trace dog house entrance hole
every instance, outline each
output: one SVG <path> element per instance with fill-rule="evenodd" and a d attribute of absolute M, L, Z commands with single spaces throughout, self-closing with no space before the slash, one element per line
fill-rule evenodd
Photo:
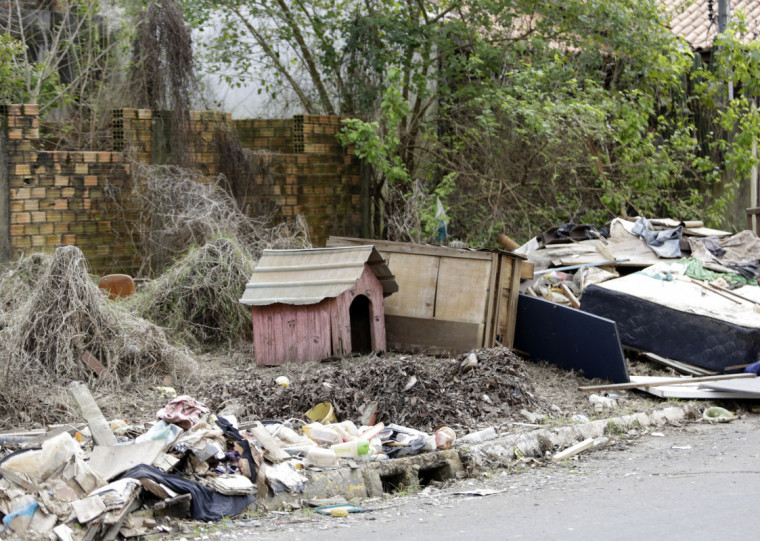
<path fill-rule="evenodd" d="M 370 301 L 365 295 L 358 295 L 352 302 L 349 309 L 351 332 L 352 353 L 366 354 L 372 352 L 372 342 L 370 324 Z"/>

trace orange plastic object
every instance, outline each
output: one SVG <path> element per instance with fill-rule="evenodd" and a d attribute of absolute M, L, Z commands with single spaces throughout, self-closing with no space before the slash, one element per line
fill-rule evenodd
<path fill-rule="evenodd" d="M 134 294 L 135 290 L 135 286 L 134 281 L 131 276 L 122 274 L 114 274 L 103 276 L 98 283 L 98 287 L 108 293 L 111 299 L 128 297 Z"/>

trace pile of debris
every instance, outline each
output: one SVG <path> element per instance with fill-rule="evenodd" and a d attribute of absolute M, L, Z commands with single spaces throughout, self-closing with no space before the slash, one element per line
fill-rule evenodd
<path fill-rule="evenodd" d="M 0 435 L 0 514 L 6 529 L 24 537 L 45 536 L 62 540 L 131 538 L 166 528 L 161 517 L 190 518 L 207 522 L 235 515 L 282 492 L 301 493 L 308 480 L 303 470 L 314 467 L 318 471 L 364 462 L 385 461 L 393 458 L 450 448 L 457 436 L 451 428 L 442 427 L 431 434 L 399 425 L 379 423 L 358 427 L 350 420 L 338 422 L 329 406 L 320 414 L 325 422 L 313 421 L 298 428 L 294 422 L 255 421 L 240 423 L 234 415 L 224 412 L 216 415 L 204 404 L 186 395 L 176 397 L 155 414 L 158 421 L 133 425 L 121 420 L 106 421 L 85 384 L 76 381 L 67 387 L 87 423 L 83 425 L 63 425 L 40 431 Z"/>
<path fill-rule="evenodd" d="M 515 251 L 526 255 L 535 268 L 534 279 L 521 285 L 521 290 L 533 299 L 520 295 L 515 347 L 535 357 L 619 383 L 637 380 L 637 376 L 628 376 L 620 345 L 684 374 L 703 377 L 734 373 L 745 369 L 760 373 L 760 239 L 749 229 L 736 234 L 707 228 L 700 221 L 684 222 L 668 219 L 649 220 L 640 217 L 634 220 L 618 218 L 612 221 L 608 230 L 599 230 L 589 225 L 565 224 L 547 231 Z M 700 389 L 683 387 L 672 395 L 662 388 L 656 391 L 657 396 L 691 398 L 755 398 L 760 396 L 759 381 L 720 383 L 704 383 Z M 551 329 L 553 341 L 535 336 L 535 324 L 540 318 L 544 329 Z M 567 350 L 590 353 L 568 360 Z M 608 355 L 595 356 L 604 341 Z M 580 334 L 576 330 L 593 328 L 599 332 Z"/>
<path fill-rule="evenodd" d="M 480 425 L 497 423 L 514 412 L 526 407 L 537 411 L 548 411 L 548 406 L 535 396 L 531 382 L 524 377 L 523 361 L 509 348 L 480 349 L 454 359 L 432 359 L 421 356 L 371 357 L 361 363 L 349 360 L 339 363 L 326 364 L 318 371 L 291 375 L 291 384 L 285 388 L 274 384 L 274 378 L 294 369 L 290 367 L 275 368 L 273 376 L 257 371 L 245 373 L 233 381 L 219 381 L 197 391 L 212 407 L 235 401 L 243 405 L 242 415 L 259 418 L 298 417 L 314 404 L 329 401 L 340 415 L 346 418 L 360 418 L 367 409 L 377 406 L 377 421 L 394 422 L 430 431 L 438 424 L 445 424 L 456 429 L 476 427 Z"/>

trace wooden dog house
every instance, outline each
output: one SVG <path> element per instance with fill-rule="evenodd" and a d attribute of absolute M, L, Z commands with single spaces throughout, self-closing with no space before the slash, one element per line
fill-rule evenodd
<path fill-rule="evenodd" d="M 386 350 L 386 340 L 383 298 L 399 290 L 395 279 L 377 250 L 370 245 L 348 247 L 294 250 L 265 250 L 240 301 L 252 308 L 254 345 L 257 365 L 279 365 L 289 362 L 318 361 L 330 357 Z"/>

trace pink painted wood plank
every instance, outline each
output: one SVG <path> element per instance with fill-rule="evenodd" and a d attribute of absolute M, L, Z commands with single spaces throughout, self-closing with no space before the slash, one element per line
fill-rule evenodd
<path fill-rule="evenodd" d="M 281 305 L 281 313 L 283 334 L 284 346 L 284 359 L 288 362 L 297 362 L 299 359 L 295 329 L 296 320 L 299 312 L 298 307 L 286 305 Z"/>
<path fill-rule="evenodd" d="M 254 344 L 256 349 L 256 362 L 260 365 L 274 365 L 278 364 L 275 352 L 274 337 L 274 330 L 272 322 L 273 317 L 271 307 L 256 307 L 254 310 L 254 319 L 253 323 L 255 331 L 259 335 L 259 340 Z"/>
<path fill-rule="evenodd" d="M 307 333 L 308 314 L 303 310 L 298 310 L 296 317 L 295 326 L 293 336 L 296 346 L 296 353 L 298 362 L 302 362 L 307 356 L 308 345 L 307 342 Z"/>
<path fill-rule="evenodd" d="M 325 302 L 324 301 L 318 306 L 319 314 L 320 342 L 320 360 L 328 358 L 331 356 L 331 345 L 330 322 L 330 314 Z"/>
<path fill-rule="evenodd" d="M 326 299 L 326 307 L 329 315 L 331 350 L 331 355 L 339 356 L 340 354 L 341 344 L 339 332 L 339 323 L 337 311 L 337 302 L 336 298 Z"/>

